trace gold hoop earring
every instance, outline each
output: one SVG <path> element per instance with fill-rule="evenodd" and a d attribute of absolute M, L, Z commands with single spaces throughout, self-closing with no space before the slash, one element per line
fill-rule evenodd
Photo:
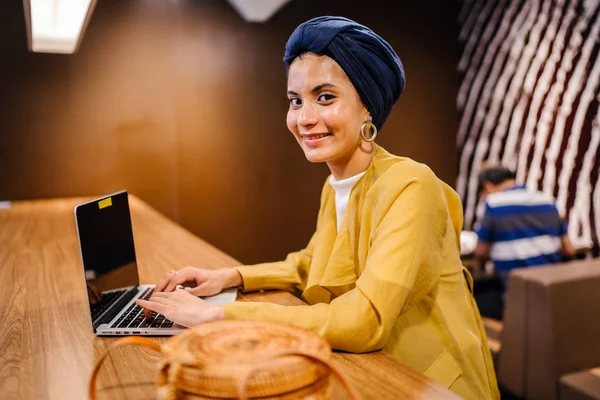
<path fill-rule="evenodd" d="M 375 140 L 378 134 L 378 131 L 376 127 L 372 122 L 372 117 L 368 116 L 366 122 L 361 126 L 361 130 L 360 131 L 362 139 L 368 142 L 371 142 Z M 366 136 L 365 131 L 367 130 L 370 129 L 372 133 L 373 134 L 369 137 Z"/>

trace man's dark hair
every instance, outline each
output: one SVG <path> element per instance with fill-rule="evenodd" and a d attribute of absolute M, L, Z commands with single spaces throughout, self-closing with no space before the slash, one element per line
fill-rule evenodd
<path fill-rule="evenodd" d="M 479 174 L 478 189 L 478 193 L 481 193 L 484 188 L 484 182 L 487 181 L 495 185 L 498 185 L 508 180 L 516 179 L 516 174 L 507 168 L 498 166 L 499 167 L 492 167 L 485 169 Z"/>

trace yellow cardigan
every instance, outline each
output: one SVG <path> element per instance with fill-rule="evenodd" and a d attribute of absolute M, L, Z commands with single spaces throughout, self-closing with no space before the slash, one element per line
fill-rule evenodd
<path fill-rule="evenodd" d="M 238 267 L 243 279 L 244 291 L 254 291 L 262 289 L 299 289 L 309 306 L 284 306 L 268 303 L 234 302 L 225 306 L 225 318 L 281 321 L 312 330 L 324 336 L 333 348 L 358 353 L 383 349 L 406 364 L 468 399 L 478 400 L 499 398 L 496 379 L 483 328 L 460 260 L 458 239 L 462 224 L 462 207 L 458 195 L 448 186 L 438 179 L 428 167 L 409 159 L 395 156 L 378 146 L 373 161 L 351 192 L 345 217 L 338 234 L 336 226 L 335 192 L 328 182 L 324 184 L 316 231 L 305 249 L 288 255 L 285 261 Z"/>

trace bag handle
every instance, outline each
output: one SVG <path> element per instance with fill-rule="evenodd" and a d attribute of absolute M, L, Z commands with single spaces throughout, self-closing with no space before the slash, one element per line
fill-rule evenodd
<path fill-rule="evenodd" d="M 238 380 L 238 398 L 241 400 L 248 400 L 246 389 L 250 378 L 254 373 L 264 367 L 267 363 L 273 359 L 286 356 L 299 356 L 314 360 L 320 363 L 336 376 L 348 395 L 353 400 L 361 400 L 361 396 L 355 388 L 350 383 L 348 379 L 345 375 L 339 368 L 335 367 L 331 361 L 320 356 L 312 353 L 300 351 L 286 351 L 275 354 L 266 361 L 252 367 Z"/>
<path fill-rule="evenodd" d="M 132 344 L 137 345 L 141 345 L 149 347 L 162 353 L 162 349 L 160 345 L 153 341 L 149 339 L 141 337 L 131 336 L 133 337 L 127 337 L 121 338 L 111 345 L 98 361 L 93 371 L 90 379 L 89 388 L 89 396 L 91 400 L 96 400 L 96 379 L 102 364 L 109 354 L 114 348 Z"/>

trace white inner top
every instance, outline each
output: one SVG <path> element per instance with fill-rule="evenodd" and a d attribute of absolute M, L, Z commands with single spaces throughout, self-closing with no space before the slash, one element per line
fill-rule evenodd
<path fill-rule="evenodd" d="M 335 180 L 332 174 L 331 178 L 330 176 L 329 182 L 334 189 L 336 193 L 335 201 L 336 207 L 337 229 L 339 233 L 341 226 L 344 218 L 348 203 L 350 193 L 353 187 L 366 171 L 361 173 L 351 177 L 341 180 Z"/>

